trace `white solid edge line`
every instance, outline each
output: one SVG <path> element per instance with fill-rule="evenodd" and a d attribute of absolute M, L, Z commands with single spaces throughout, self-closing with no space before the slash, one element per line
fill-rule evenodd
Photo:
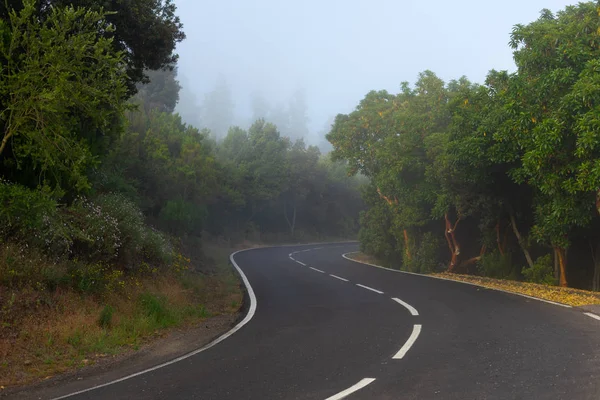
<path fill-rule="evenodd" d="M 313 267 L 308 267 L 313 270 L 321 273 L 325 273 L 324 271 L 317 269 Z"/>
<path fill-rule="evenodd" d="M 327 398 L 326 400 L 338 400 L 342 399 L 355 392 L 365 387 L 374 381 L 375 381 L 375 378 L 363 378 L 363 379 L 354 385 L 335 395 Z"/>
<path fill-rule="evenodd" d="M 343 278 L 332 274 L 330 274 L 330 276 L 343 281 L 348 282 L 348 279 Z"/>
<path fill-rule="evenodd" d="M 234 256 L 238 253 L 255 249 L 245 249 L 234 252 L 230 256 L 230 260 L 242 279 L 248 293 L 250 300 L 250 306 L 245 318 L 230 330 L 205 346 L 169 361 L 124 377 L 102 384 L 98 385 L 82 390 L 58 397 L 51 399 L 54 400 L 58 400 L 63 399 L 97 389 L 124 381 L 178 362 L 193 356 L 212 347 L 231 336 L 249 322 L 256 312 L 257 302 L 255 294 L 246 276 L 234 260 Z"/>
<path fill-rule="evenodd" d="M 407 341 L 402 347 L 393 357 L 393 359 L 402 359 L 415 342 L 417 339 L 421 331 L 421 325 L 414 325 L 413 330 Z"/>
<path fill-rule="evenodd" d="M 584 314 L 594 319 L 599 320 L 600 320 L 600 316 L 597 315 L 592 313 L 586 312 L 584 312 Z"/>
<path fill-rule="evenodd" d="M 303 266 L 305 266 L 307 265 L 302 262 L 297 260 L 295 260 L 297 263 Z"/>
<path fill-rule="evenodd" d="M 348 253 L 342 254 L 342 257 L 350 261 L 386 270 L 393 272 L 412 275 L 419 276 L 427 278 L 459 283 L 483 288 L 489 290 L 497 291 L 519 296 L 538 301 L 567 308 L 572 308 L 572 306 L 535 297 L 524 294 L 509 291 L 501 289 L 488 287 L 473 283 L 469 282 L 428 275 L 388 268 L 381 266 L 361 261 L 355 260 L 346 255 L 356 253 L 358 252 L 350 252 Z"/>
<path fill-rule="evenodd" d="M 379 294 L 383 294 L 384 292 L 378 290 L 364 285 L 358 284 L 355 285 L 371 291 L 375 292 Z"/>
<path fill-rule="evenodd" d="M 412 316 L 418 316 L 419 314 L 417 310 L 414 307 L 398 298 L 393 298 L 391 299 L 405 307 L 410 312 Z"/>

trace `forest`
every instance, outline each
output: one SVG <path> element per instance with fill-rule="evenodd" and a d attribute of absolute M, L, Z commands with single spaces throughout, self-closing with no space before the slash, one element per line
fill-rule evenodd
<path fill-rule="evenodd" d="M 284 138 L 273 124 L 260 118 L 246 128 L 232 126 L 218 142 L 208 129 L 186 125 L 174 110 L 180 94 L 174 46 L 185 37 L 172 2 L 137 2 L 145 6 L 112 10 L 99 8 L 94 1 L 8 2 L 13 8 L 0 19 L 2 73 L 0 87 L 2 139 L 0 150 L 0 237 L 2 241 L 0 283 L 12 287 L 31 285 L 33 275 L 51 289 L 58 284 L 80 286 L 87 270 L 101 264 L 104 269 L 133 273 L 145 262 L 157 268 L 169 265 L 182 242 L 191 243 L 204 236 L 235 243 L 247 240 L 258 242 L 279 242 L 353 237 L 358 229 L 358 213 L 363 206 L 358 187 L 365 178 L 347 176 L 345 162 L 334 161 L 300 139 Z M 25 249 L 46 261 L 42 265 L 61 264 L 60 269 L 32 271 L 26 259 L 7 262 Z M 151 22 L 163 27 L 150 33 L 144 26 Z"/>
<path fill-rule="evenodd" d="M 363 251 L 392 266 L 397 265 L 414 272 L 444 271 L 600 290 L 600 9 L 597 3 L 589 2 L 569 7 L 555 14 L 543 9 L 538 20 L 526 25 L 516 25 L 509 37 L 517 70 L 513 72 L 491 70 L 483 84 L 472 83 L 465 77 L 445 82 L 429 70 L 422 72 L 414 86 L 404 82 L 398 94 L 381 91 L 370 91 L 352 113 L 338 115 L 327 138 L 334 145 L 333 158 L 349 162 L 351 172 L 366 175 L 370 182 L 363 195 L 368 208 L 360 215 L 360 240 Z"/>
<path fill-rule="evenodd" d="M 365 207 L 359 189 L 367 178 L 348 175 L 346 162 L 336 161 L 300 138 L 282 135 L 278 127 L 262 117 L 245 126 L 227 126 L 226 132 L 210 132 L 211 120 L 196 127 L 185 123 L 175 110 L 182 87 L 178 80 L 176 45 L 186 38 L 174 3 L 170 0 L 99 2 L 92 0 L 11 0 L 0 3 L 0 387 L 30 382 L 91 363 L 103 357 L 135 349 L 167 328 L 193 326 L 210 317 L 236 315 L 242 304 L 241 282 L 227 263 L 229 253 L 240 247 L 356 238 L 359 213 Z"/>

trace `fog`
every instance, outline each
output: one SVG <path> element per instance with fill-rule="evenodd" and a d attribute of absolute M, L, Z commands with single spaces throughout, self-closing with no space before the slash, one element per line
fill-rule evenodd
<path fill-rule="evenodd" d="M 318 144 L 325 148 L 323 136 L 336 114 L 350 112 L 368 91 L 382 88 L 396 93 L 402 81 L 414 82 L 419 72 L 429 69 L 446 81 L 465 75 L 472 81 L 482 83 L 490 69 L 515 71 L 512 52 L 508 44 L 510 32 L 515 24 L 530 22 L 538 18 L 541 9 L 547 8 L 555 12 L 574 2 L 563 0 L 507 0 L 500 2 L 473 0 L 442 1 L 364 0 L 312 0 L 294 1 L 268 0 L 175 0 L 188 38 L 177 47 L 180 58 L 178 66 L 179 79 L 183 88 L 178 109 L 187 123 L 212 127 L 220 137 L 230 124 L 247 127 L 254 118 L 263 117 L 281 126 L 284 134 L 297 137 L 304 136 L 309 143 Z"/>

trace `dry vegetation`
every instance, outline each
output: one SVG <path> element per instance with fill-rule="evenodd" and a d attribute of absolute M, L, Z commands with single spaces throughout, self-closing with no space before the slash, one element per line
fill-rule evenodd
<path fill-rule="evenodd" d="M 600 293 L 576 289 L 553 286 L 524 282 L 483 277 L 470 275 L 456 274 L 444 272 L 431 274 L 433 276 L 439 277 L 447 279 L 472 283 L 485 287 L 513 292 L 573 306 L 579 306 L 593 304 L 600 304 Z M 347 255 L 357 261 L 377 265 L 382 265 L 379 261 L 373 257 L 360 252 Z"/>
<path fill-rule="evenodd" d="M 33 287 L 16 290 L 0 287 L 0 316 L 2 320 L 0 328 L 0 387 L 27 383 L 50 377 L 62 372 L 93 364 L 101 358 L 134 350 L 155 337 L 164 335 L 170 328 L 196 325 L 207 318 L 218 315 L 237 312 L 242 304 L 243 296 L 238 279 L 227 263 L 228 250 L 212 247 L 207 250 L 216 262 L 211 264 L 209 273 L 174 272 L 170 274 L 127 279 L 120 290 L 99 296 L 91 296 L 71 290 L 39 291 Z"/>

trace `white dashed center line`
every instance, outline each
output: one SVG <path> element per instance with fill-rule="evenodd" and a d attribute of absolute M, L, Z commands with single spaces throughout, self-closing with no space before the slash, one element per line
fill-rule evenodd
<path fill-rule="evenodd" d="M 597 315 L 592 313 L 587 312 L 583 313 L 588 316 L 597 320 L 600 320 L 600 316 Z"/>
<path fill-rule="evenodd" d="M 393 298 L 391 299 L 405 307 L 413 316 L 418 316 L 419 314 L 417 310 L 414 307 L 398 298 Z"/>
<path fill-rule="evenodd" d="M 330 276 L 343 281 L 348 282 L 348 280 L 344 278 L 331 274 L 330 275 Z"/>
<path fill-rule="evenodd" d="M 414 325 L 413 330 L 408 340 L 407 341 L 398 352 L 394 355 L 393 359 L 402 359 L 415 342 L 417 339 L 421 331 L 421 325 Z"/>
<path fill-rule="evenodd" d="M 383 294 L 385 292 L 380 291 L 364 285 L 359 284 L 355 284 L 358 286 L 363 288 L 374 292 L 379 294 Z"/>
<path fill-rule="evenodd" d="M 313 270 L 321 273 L 326 273 L 323 271 L 312 267 L 308 267 Z"/>
<path fill-rule="evenodd" d="M 354 385 L 343 391 L 333 396 L 327 398 L 326 400 L 339 400 L 345 398 L 349 395 L 363 388 L 368 385 L 374 381 L 375 381 L 375 378 L 365 378 L 360 381 Z"/>

